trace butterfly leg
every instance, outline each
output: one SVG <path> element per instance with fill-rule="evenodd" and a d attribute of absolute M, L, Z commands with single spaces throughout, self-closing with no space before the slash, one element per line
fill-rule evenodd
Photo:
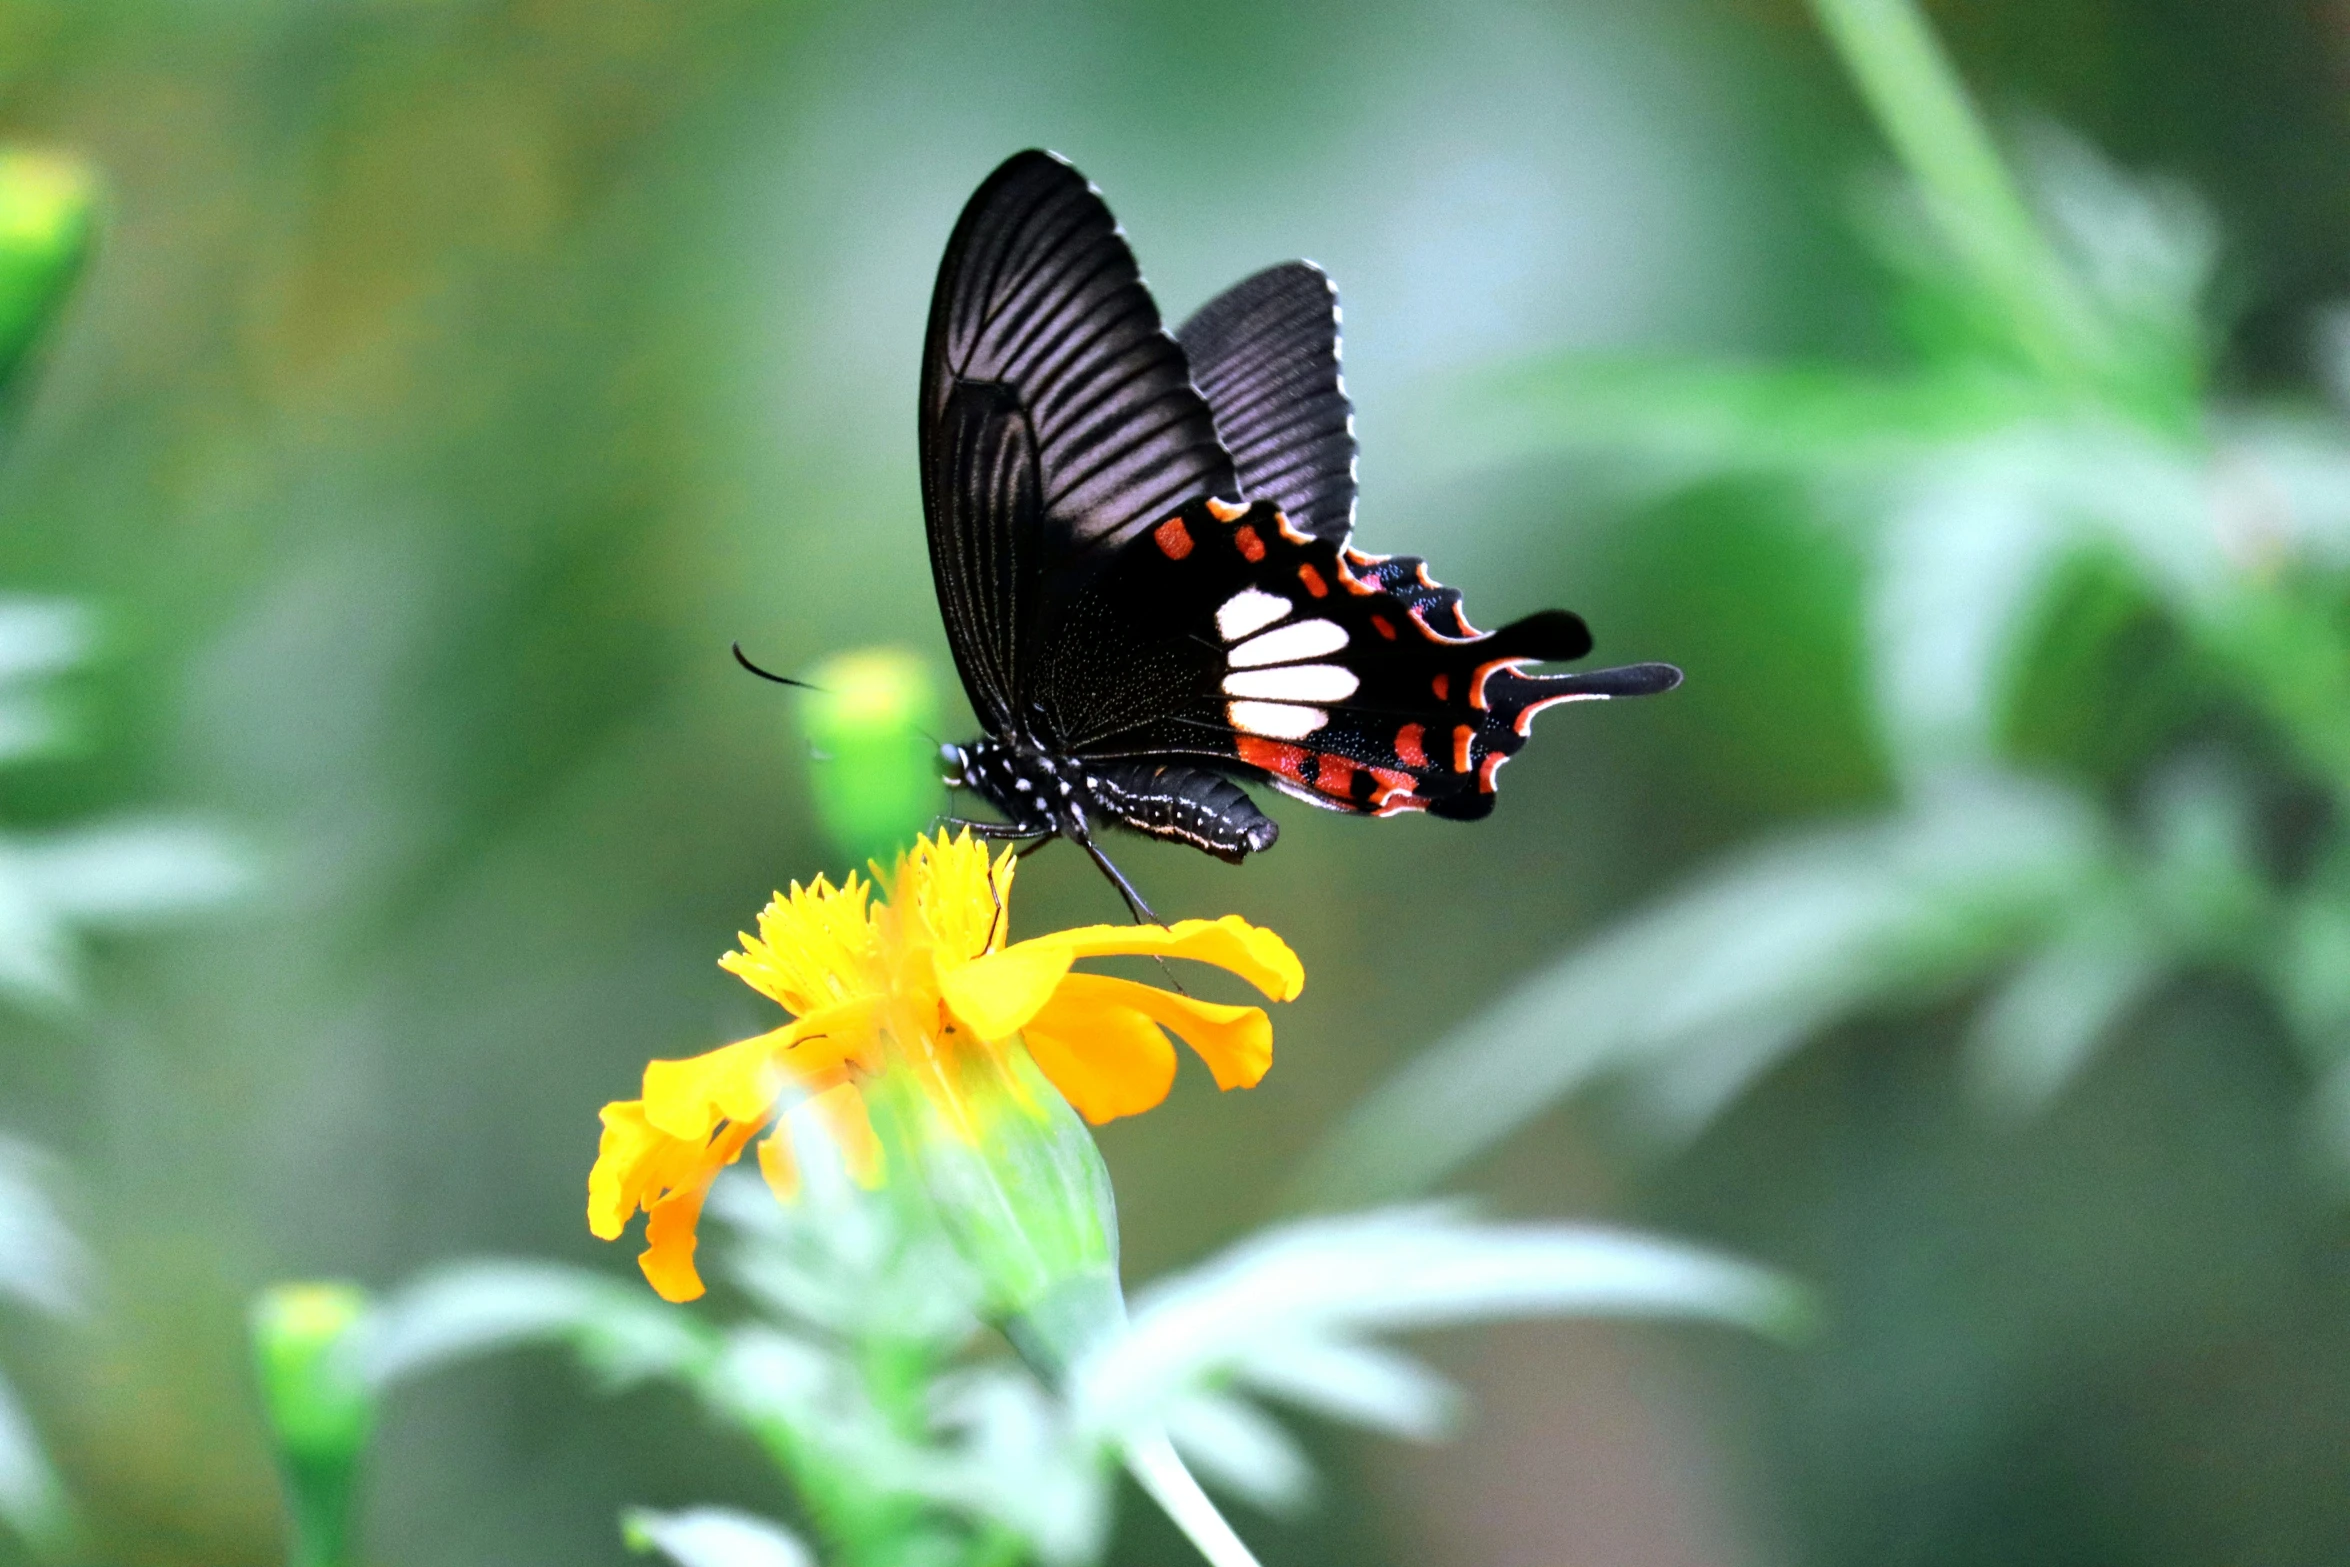
<path fill-rule="evenodd" d="M 1151 909 L 1131 883 L 1092 839 L 1089 833 L 1081 828 L 1068 834 L 1079 844 L 1118 890 L 1138 923 L 1163 926 L 1164 922 Z M 1156 956 L 1155 960 L 1176 992 L 1188 996 L 1189 994 L 1163 956 Z"/>
<path fill-rule="evenodd" d="M 1138 923 L 1163 924 L 1124 875 L 1092 839 L 1089 833 L 1080 832 L 1071 835 L 1118 890 Z"/>
<path fill-rule="evenodd" d="M 1035 829 L 1014 824 L 963 818 L 948 814 L 942 814 L 934 820 L 941 828 L 967 830 L 975 837 L 985 840 L 1007 840 L 1033 837 Z"/>
<path fill-rule="evenodd" d="M 989 932 L 981 950 L 982 954 L 994 948 L 997 933 L 1005 916 L 1004 905 L 995 878 L 991 875 L 989 879 L 989 888 L 994 906 Z M 1053 840 L 1054 834 L 1046 834 L 1016 851 L 1013 856 L 1015 862 L 1024 859 Z"/>

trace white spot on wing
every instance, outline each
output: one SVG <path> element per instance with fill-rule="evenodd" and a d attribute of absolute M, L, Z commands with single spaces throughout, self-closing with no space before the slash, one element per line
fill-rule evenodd
<path fill-rule="evenodd" d="M 1318 708 L 1275 702 L 1236 700 L 1227 704 L 1227 718 L 1235 728 L 1258 735 L 1281 739 L 1301 739 L 1323 727 L 1328 721 L 1327 713 Z"/>
<path fill-rule="evenodd" d="M 1233 668 L 1249 668 L 1323 656 L 1345 647 L 1350 639 L 1346 630 L 1331 620 L 1315 619 L 1279 627 L 1229 649 L 1228 662 Z"/>
<path fill-rule="evenodd" d="M 1236 642 L 1288 615 L 1293 607 L 1289 600 L 1252 587 L 1243 590 L 1225 602 L 1217 611 L 1216 620 L 1219 634 L 1227 643 Z"/>
<path fill-rule="evenodd" d="M 1360 682 L 1353 672 L 1336 664 L 1312 664 L 1277 668 L 1236 671 L 1224 677 L 1222 689 L 1229 696 L 1267 699 L 1273 701 L 1326 702 L 1342 700 L 1356 692 Z"/>

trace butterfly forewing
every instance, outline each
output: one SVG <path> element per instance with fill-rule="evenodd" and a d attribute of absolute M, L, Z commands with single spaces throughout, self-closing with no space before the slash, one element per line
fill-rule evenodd
<path fill-rule="evenodd" d="M 922 396 L 925 442 L 958 381 L 1008 386 L 1031 420 L 1044 513 L 1068 550 L 1113 545 L 1198 494 L 1234 494 L 1235 480 L 1205 404 L 1191 383 L 1182 351 L 1167 333 L 1114 218 L 1085 178 L 1050 154 L 1029 151 L 1006 161 L 966 205 L 940 267 L 926 344 Z"/>

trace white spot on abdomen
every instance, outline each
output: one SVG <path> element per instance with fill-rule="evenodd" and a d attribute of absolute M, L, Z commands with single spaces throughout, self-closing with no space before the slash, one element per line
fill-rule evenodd
<path fill-rule="evenodd" d="M 1220 636 L 1228 643 L 1237 641 L 1286 616 L 1293 607 L 1289 600 L 1254 588 L 1247 588 L 1226 601 L 1217 611 L 1216 622 Z"/>
<path fill-rule="evenodd" d="M 1301 739 L 1321 728 L 1328 722 L 1328 714 L 1319 708 L 1276 702 L 1237 700 L 1227 704 L 1227 718 L 1236 729 L 1271 738 Z"/>
<path fill-rule="evenodd" d="M 1335 664 L 1313 664 L 1276 668 L 1236 671 L 1225 676 L 1221 687 L 1228 696 L 1270 699 L 1274 701 L 1327 702 L 1342 700 L 1356 692 L 1360 682 L 1352 671 Z"/>
<path fill-rule="evenodd" d="M 1280 627 L 1244 642 L 1228 650 L 1228 662 L 1234 668 L 1248 668 L 1322 656 L 1345 647 L 1350 639 L 1346 630 L 1331 620 L 1315 619 Z"/>

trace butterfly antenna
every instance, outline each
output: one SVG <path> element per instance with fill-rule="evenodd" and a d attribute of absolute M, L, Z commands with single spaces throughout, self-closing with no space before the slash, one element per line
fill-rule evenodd
<path fill-rule="evenodd" d="M 747 657 L 738 640 L 732 644 L 733 657 L 747 671 L 765 680 L 781 685 L 825 694 L 822 688 L 804 681 L 776 674 L 762 667 Z"/>

